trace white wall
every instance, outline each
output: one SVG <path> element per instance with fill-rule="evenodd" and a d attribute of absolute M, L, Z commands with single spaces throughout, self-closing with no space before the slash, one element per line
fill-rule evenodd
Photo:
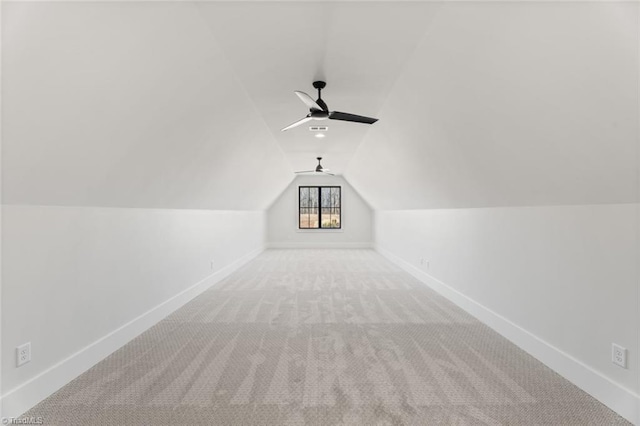
<path fill-rule="evenodd" d="M 98 361 L 261 250 L 264 244 L 265 213 L 261 211 L 222 211 L 131 209 L 85 207 L 17 206 L 9 205 L 2 209 L 3 249 L 2 291 L 2 371 L 3 415 L 18 415 Z M 30 341 L 33 361 L 19 368 L 15 368 L 15 346 Z"/>
<path fill-rule="evenodd" d="M 466 209 L 380 211 L 375 214 L 376 243 L 382 252 L 397 258 L 404 266 L 464 306 L 539 358 L 622 414 L 633 419 L 638 392 L 639 367 L 637 363 L 639 314 L 638 309 L 638 215 L 640 204 L 510 207 Z M 628 369 L 623 369 L 611 363 L 611 345 L 614 341 L 628 349 Z M 577 365 L 562 359 L 562 353 L 575 360 Z M 512 333 L 508 323 L 513 323 L 519 331 Z M 429 264 L 421 264 L 423 257 Z M 616 385 L 608 388 L 609 381 Z"/>
<path fill-rule="evenodd" d="M 339 176 L 329 176 L 303 175 L 296 178 L 276 200 L 268 210 L 267 219 L 267 239 L 269 247 L 367 247 L 371 245 L 372 239 L 372 212 L 370 208 L 360 196 L 345 179 Z M 298 187 L 302 185 L 337 185 L 342 187 L 342 230 L 298 230 Z"/>

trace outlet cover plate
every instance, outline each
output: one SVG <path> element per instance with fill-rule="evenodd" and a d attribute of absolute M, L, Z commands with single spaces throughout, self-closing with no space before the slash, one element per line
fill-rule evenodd
<path fill-rule="evenodd" d="M 617 365 L 623 368 L 627 369 L 627 349 L 621 346 L 614 343 L 612 346 L 612 362 Z"/>
<path fill-rule="evenodd" d="M 16 348 L 16 366 L 19 367 L 31 361 L 31 351 L 30 342 L 28 342 L 22 345 L 21 345 Z"/>

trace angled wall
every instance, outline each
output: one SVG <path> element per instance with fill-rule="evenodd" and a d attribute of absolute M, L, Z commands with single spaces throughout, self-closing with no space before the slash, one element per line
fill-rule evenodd
<path fill-rule="evenodd" d="M 638 422 L 639 387 L 638 301 L 640 242 L 638 63 L 638 3 L 448 3 L 442 7 L 379 115 L 381 120 L 365 139 L 345 176 L 375 209 L 374 230 L 376 248 L 630 420 Z M 628 349 L 628 367 L 624 369 L 611 363 L 612 342 Z"/>

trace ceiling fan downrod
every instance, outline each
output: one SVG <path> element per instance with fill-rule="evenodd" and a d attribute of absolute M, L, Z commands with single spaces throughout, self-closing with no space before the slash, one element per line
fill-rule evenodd
<path fill-rule="evenodd" d="M 322 81 L 314 81 L 313 83 L 313 87 L 317 89 L 318 93 L 318 98 L 316 102 L 323 110 L 328 112 L 329 111 L 328 107 L 325 102 L 321 99 L 321 90 L 326 87 L 326 82 Z"/>

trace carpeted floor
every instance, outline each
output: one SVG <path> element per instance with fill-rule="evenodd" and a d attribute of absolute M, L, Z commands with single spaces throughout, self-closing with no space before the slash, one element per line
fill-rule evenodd
<path fill-rule="evenodd" d="M 25 414 L 44 417 L 45 425 L 497 425 L 620 425 L 628 422 L 371 250 L 268 250 L 237 272 L 172 314 Z"/>

